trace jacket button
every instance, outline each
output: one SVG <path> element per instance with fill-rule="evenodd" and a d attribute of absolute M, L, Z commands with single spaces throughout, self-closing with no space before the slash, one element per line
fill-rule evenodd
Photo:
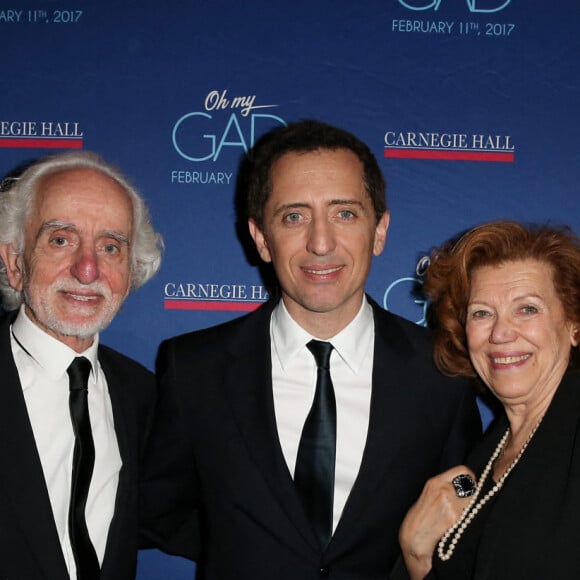
<path fill-rule="evenodd" d="M 319 571 L 319 575 L 322 577 L 328 577 L 330 572 L 328 567 L 321 567 Z"/>

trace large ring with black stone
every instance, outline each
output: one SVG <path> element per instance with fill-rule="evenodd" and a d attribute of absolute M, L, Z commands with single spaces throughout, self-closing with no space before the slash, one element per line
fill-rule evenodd
<path fill-rule="evenodd" d="M 461 474 L 452 479 L 452 484 L 454 487 L 457 497 L 461 498 L 465 498 L 470 496 L 475 493 L 476 487 L 474 479 L 468 474 Z"/>

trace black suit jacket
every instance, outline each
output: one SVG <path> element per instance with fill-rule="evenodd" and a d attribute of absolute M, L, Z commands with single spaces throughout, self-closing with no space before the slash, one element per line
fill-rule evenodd
<path fill-rule="evenodd" d="M 509 475 L 489 511 L 482 512 L 483 530 L 477 544 L 477 554 L 463 554 L 461 539 L 452 559 L 461 559 L 453 565 L 463 567 L 452 575 L 445 572 L 447 565 L 436 562 L 429 578 L 492 580 L 564 580 L 580 578 L 580 371 L 574 371 L 565 376 L 541 424 L 517 465 Z M 469 457 L 468 462 L 476 474 L 480 474 L 508 425 L 503 415 Z"/>
<path fill-rule="evenodd" d="M 53 518 L 48 492 L 28 415 L 18 374 L 11 351 L 9 329 L 13 316 L 4 316 L 0 322 L 0 366 L 2 374 L 0 389 L 0 464 L 3 468 L 0 480 L 0 579 L 5 580 L 68 580 L 69 578 Z M 137 481 L 140 457 L 151 418 L 155 399 L 155 383 L 152 373 L 128 358 L 104 346 L 100 346 L 98 357 L 106 376 L 113 409 L 115 428 L 122 462 L 114 515 L 109 531 L 101 576 L 102 580 L 129 580 L 135 577 L 137 547 Z"/>
<path fill-rule="evenodd" d="M 298 498 L 280 446 L 273 407 L 269 322 L 274 304 L 267 304 L 256 312 L 223 325 L 172 339 L 161 346 L 159 361 L 161 384 L 159 410 L 152 435 L 143 490 L 144 533 L 149 541 L 168 552 L 196 559 L 199 579 L 308 580 L 327 574 L 332 578 L 356 580 L 386 578 L 398 551 L 397 531 L 404 514 L 428 477 L 461 460 L 481 429 L 473 393 L 441 375 L 433 368 L 427 331 L 373 305 L 376 332 L 372 391 L 368 436 L 360 470 L 329 547 L 322 553 Z"/>

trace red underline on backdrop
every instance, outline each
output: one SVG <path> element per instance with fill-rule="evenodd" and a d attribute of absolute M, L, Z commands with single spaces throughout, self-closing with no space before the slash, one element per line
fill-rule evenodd
<path fill-rule="evenodd" d="M 233 302 L 211 301 L 174 300 L 164 299 L 164 308 L 172 310 L 196 310 L 219 311 L 243 311 L 248 312 L 253 311 L 260 307 L 264 302 Z"/>
<path fill-rule="evenodd" d="M 448 150 L 418 149 L 403 149 L 385 148 L 384 153 L 384 158 L 404 158 L 425 159 L 446 160 L 469 161 L 506 162 L 514 162 L 515 156 L 513 152 L 468 151 Z"/>
<path fill-rule="evenodd" d="M 83 139 L 65 139 L 43 138 L 4 138 L 0 137 L 0 148 L 35 148 L 58 149 L 83 149 Z"/>

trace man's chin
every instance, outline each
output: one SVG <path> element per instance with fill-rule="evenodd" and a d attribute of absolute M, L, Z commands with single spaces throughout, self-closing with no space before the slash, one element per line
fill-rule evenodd
<path fill-rule="evenodd" d="M 64 321 L 56 321 L 48 327 L 55 332 L 63 336 L 72 337 L 84 340 L 93 337 L 108 326 L 112 318 L 106 319 L 91 318 L 86 320 Z"/>

